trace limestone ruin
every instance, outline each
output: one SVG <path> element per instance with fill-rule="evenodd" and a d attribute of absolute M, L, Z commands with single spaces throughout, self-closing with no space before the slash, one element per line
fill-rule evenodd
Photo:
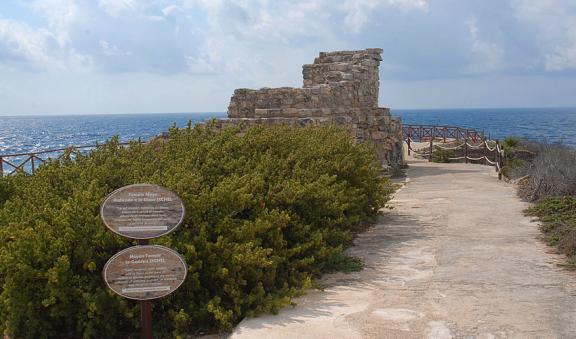
<path fill-rule="evenodd" d="M 379 85 L 379 67 L 382 49 L 366 49 L 356 51 L 321 52 L 313 64 L 303 65 L 303 88 L 284 87 L 280 88 L 263 88 L 259 90 L 239 89 L 235 90 L 228 108 L 228 119 L 217 120 L 217 127 L 221 128 L 243 122 L 249 125 L 265 125 L 288 124 L 298 126 L 314 125 L 325 126 L 336 124 L 344 127 L 357 142 L 371 142 L 375 145 L 380 159 L 384 167 L 395 168 L 403 165 L 401 124 L 399 118 L 391 117 L 389 109 L 378 107 Z"/>

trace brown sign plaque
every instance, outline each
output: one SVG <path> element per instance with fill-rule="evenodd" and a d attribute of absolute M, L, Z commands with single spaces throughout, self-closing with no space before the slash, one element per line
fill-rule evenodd
<path fill-rule="evenodd" d="M 187 267 L 183 258 L 176 252 L 166 247 L 155 245 L 146 245 L 142 246 L 134 246 L 121 251 L 108 260 L 103 271 L 103 277 L 108 287 L 116 293 L 126 298 L 137 300 L 149 300 L 163 297 L 173 292 L 184 282 L 187 272 Z"/>
<path fill-rule="evenodd" d="M 178 227 L 184 218 L 184 206 L 181 199 L 173 192 L 161 186 L 149 184 L 136 184 L 123 187 L 109 194 L 101 205 L 100 215 L 105 225 L 114 232 L 125 237 L 136 239 L 150 239 L 166 235 Z"/>

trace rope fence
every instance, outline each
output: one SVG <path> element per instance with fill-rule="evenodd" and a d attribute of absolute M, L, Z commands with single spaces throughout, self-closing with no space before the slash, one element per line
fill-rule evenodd
<path fill-rule="evenodd" d="M 479 162 L 488 166 L 494 166 L 500 180 L 502 179 L 502 170 L 504 166 L 504 151 L 500 145 L 499 140 L 492 141 L 488 139 L 484 133 L 477 132 L 476 130 L 451 126 L 402 125 L 404 140 L 407 143 L 408 155 L 412 153 L 422 156 L 432 161 L 435 151 L 439 151 L 454 152 L 454 154 L 448 154 L 445 159 L 450 161 Z M 419 143 L 420 145 L 427 144 L 424 148 L 417 149 L 413 146 Z M 457 143 L 455 145 L 446 146 L 451 143 Z"/>

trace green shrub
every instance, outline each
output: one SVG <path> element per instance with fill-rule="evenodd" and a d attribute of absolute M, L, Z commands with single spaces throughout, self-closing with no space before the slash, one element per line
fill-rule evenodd
<path fill-rule="evenodd" d="M 571 196 L 561 197 L 549 198 L 538 201 L 534 206 L 526 210 L 527 214 L 538 217 L 542 224 L 541 228 L 547 238 L 549 244 L 557 246 L 560 251 L 567 255 L 571 264 L 576 266 L 576 197 Z"/>
<path fill-rule="evenodd" d="M 336 253 L 327 259 L 323 269 L 324 272 L 338 272 L 350 273 L 360 271 L 364 268 L 364 263 L 361 258 L 350 256 L 345 255 L 341 253 Z"/>
<path fill-rule="evenodd" d="M 4 334 L 16 338 L 63 338 L 124 337 L 136 332 L 139 325 L 139 309 L 137 303 L 115 295 L 105 287 L 100 274 L 104 264 L 116 252 L 136 243 L 109 232 L 98 216 L 100 202 L 110 192 L 122 186 L 135 183 L 155 183 L 176 191 L 184 200 L 187 213 L 182 227 L 173 234 L 151 241 L 177 250 L 187 261 L 189 274 L 181 288 L 168 297 L 154 301 L 154 325 L 157 336 L 174 337 L 202 330 L 228 329 L 247 315 L 277 311 L 310 284 L 349 243 L 361 223 L 373 217 L 389 198 L 391 190 L 386 180 L 380 177 L 380 167 L 373 150 L 368 145 L 354 145 L 344 131 L 333 128 L 288 128 L 250 129 L 240 137 L 238 129 L 214 133 L 211 126 L 182 129 L 170 129 L 167 139 L 121 147 L 115 138 L 89 155 L 68 154 L 61 159 L 44 164 L 33 177 L 18 176 L 0 179 L 0 326 Z"/>
<path fill-rule="evenodd" d="M 439 148 L 435 148 L 433 152 L 432 153 L 432 162 L 441 163 L 446 163 L 450 162 L 450 158 L 455 158 L 455 151 L 453 150 L 447 150 Z"/>
<path fill-rule="evenodd" d="M 518 147 L 519 147 L 522 141 L 522 138 L 513 136 L 507 136 L 503 141 L 502 148 L 503 146 L 504 150 L 509 152 L 514 150 Z"/>
<path fill-rule="evenodd" d="M 517 176 L 516 171 L 518 171 L 523 168 L 525 164 L 524 160 L 518 158 L 510 157 L 505 161 L 505 165 L 502 169 L 502 173 L 505 177 L 510 178 L 516 177 Z"/>

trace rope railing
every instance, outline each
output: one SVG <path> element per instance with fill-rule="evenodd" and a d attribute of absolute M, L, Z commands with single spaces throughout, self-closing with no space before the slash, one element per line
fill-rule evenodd
<path fill-rule="evenodd" d="M 451 161 L 459 161 L 464 160 L 465 163 L 472 162 L 481 162 L 485 165 L 494 166 L 499 178 L 502 179 L 502 173 L 504 158 L 504 150 L 502 149 L 498 140 L 489 142 L 484 133 L 480 133 L 473 129 L 462 128 L 453 126 L 406 125 L 402 127 L 405 142 L 407 143 L 408 155 L 412 152 L 426 158 L 431 161 L 435 150 L 449 151 L 453 152 L 462 151 L 462 156 L 451 156 L 446 158 Z M 413 146 L 415 143 L 415 139 L 422 143 L 428 143 L 424 151 L 421 149 L 416 150 Z M 455 145 L 446 146 L 448 145 L 435 144 L 436 140 L 444 144 L 451 143 L 458 143 Z"/>

